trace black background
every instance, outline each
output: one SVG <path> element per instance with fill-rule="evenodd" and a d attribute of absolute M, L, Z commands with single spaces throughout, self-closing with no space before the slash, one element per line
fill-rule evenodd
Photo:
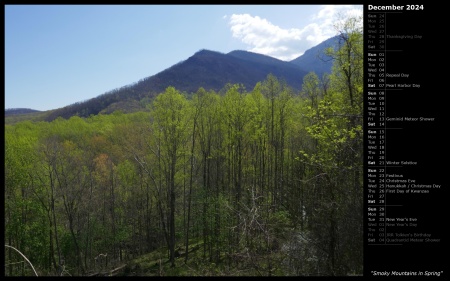
<path fill-rule="evenodd" d="M 448 275 L 447 270 L 449 262 L 446 246 L 446 231 L 449 220 L 448 215 L 447 178 L 450 173 L 446 149 L 447 143 L 446 138 L 448 123 L 444 122 L 445 102 L 448 91 L 438 79 L 437 60 L 444 53 L 438 54 L 432 35 L 432 29 L 440 27 L 433 26 L 429 20 L 435 16 L 431 3 L 420 3 L 425 9 L 416 11 L 406 10 L 406 4 L 415 4 L 411 2 L 401 4 L 397 1 L 383 3 L 387 5 L 404 5 L 404 10 L 399 13 L 386 12 L 385 35 L 421 35 L 422 39 L 386 39 L 386 73 L 409 73 L 411 78 L 386 78 L 387 83 L 410 83 L 420 84 L 420 88 L 387 90 L 385 103 L 386 117 L 435 117 L 435 122 L 404 122 L 396 121 L 386 123 L 385 145 L 386 161 L 415 161 L 417 165 L 386 169 L 388 173 L 402 174 L 404 178 L 415 179 L 417 184 L 441 184 L 441 189 L 431 189 L 429 194 L 387 195 L 385 203 L 402 205 L 402 207 L 387 207 L 386 217 L 413 217 L 418 219 L 418 226 L 415 230 L 409 227 L 398 231 L 416 233 L 430 233 L 432 238 L 441 238 L 439 243 L 407 243 L 396 245 L 387 243 L 383 245 L 370 245 L 367 240 L 367 228 L 364 237 L 364 277 L 379 277 L 375 272 L 388 272 L 392 278 L 392 271 L 423 273 L 422 277 L 432 272 L 439 272 L 441 279 Z M 374 13 L 364 4 L 364 23 L 367 22 L 367 13 Z M 365 44 L 365 69 L 367 69 L 367 44 Z M 367 213 L 367 190 L 365 190 L 365 213 Z M 367 141 L 365 137 L 365 159 L 367 159 Z M 365 82 L 365 103 L 367 100 L 367 82 Z M 365 42 L 367 42 L 366 24 L 365 25 Z M 363 168 L 367 171 L 367 160 Z M 367 225 L 367 214 L 365 214 L 365 225 Z M 364 120 L 367 124 L 367 111 Z M 367 174 L 364 185 L 367 186 Z M 379 1 L 371 4 L 380 5 Z M 438 277 L 432 275 L 427 278 Z"/>

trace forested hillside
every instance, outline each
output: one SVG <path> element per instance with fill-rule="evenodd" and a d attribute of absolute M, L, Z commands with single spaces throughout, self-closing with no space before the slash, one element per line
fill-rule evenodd
<path fill-rule="evenodd" d="M 319 77 L 311 71 L 303 80 L 301 92 L 295 91 L 274 75 L 269 75 L 250 90 L 238 84 L 228 84 L 220 91 L 199 89 L 188 97 L 175 87 L 168 87 L 147 104 L 148 111 L 123 114 L 117 111 L 109 115 L 94 115 L 84 118 L 76 116 L 66 119 L 58 118 L 50 122 L 36 122 L 26 121 L 5 127 L 5 275 L 43 275 L 85 276 L 124 267 L 119 275 L 203 275 L 258 276 L 291 275 L 318 276 L 361 275 L 363 264 L 363 135 L 362 124 L 363 102 L 363 47 L 361 31 L 356 29 L 354 20 L 340 27 L 340 48 L 327 53 L 334 61 L 332 74 Z M 154 258 L 143 262 L 148 255 Z"/>

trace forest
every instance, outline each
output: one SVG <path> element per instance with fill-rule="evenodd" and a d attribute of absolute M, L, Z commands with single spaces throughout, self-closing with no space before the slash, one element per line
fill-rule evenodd
<path fill-rule="evenodd" d="M 333 72 L 319 77 L 312 71 L 304 78 L 301 92 L 295 92 L 280 79 L 270 74 L 250 90 L 238 84 L 227 84 L 219 93 L 200 88 L 194 93 L 184 93 L 171 86 L 148 102 L 146 111 L 125 114 L 119 111 L 87 117 L 58 118 L 50 122 L 23 121 L 5 126 L 5 169 L 4 194 L 5 276 L 97 276 L 102 275 L 141 276 L 338 276 L 363 275 L 363 48 L 362 31 L 356 27 L 356 20 L 351 20 L 340 26 L 339 49 L 328 49 L 327 53 L 333 60 Z"/>

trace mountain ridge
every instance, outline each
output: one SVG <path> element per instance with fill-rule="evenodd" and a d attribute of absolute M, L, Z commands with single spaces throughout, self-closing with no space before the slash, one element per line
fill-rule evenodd
<path fill-rule="evenodd" d="M 5 116 L 14 115 L 23 114 L 27 114 L 32 113 L 41 112 L 41 111 L 33 109 L 27 108 L 7 108 L 9 109 L 5 109 Z"/>
<path fill-rule="evenodd" d="M 335 36 L 328 39 L 309 49 L 304 52 L 304 54 L 290 61 L 292 63 L 296 65 L 306 68 L 315 68 L 315 71 L 318 76 L 322 76 L 325 73 L 330 71 L 332 64 L 331 62 L 332 58 L 324 53 L 324 50 L 328 48 L 336 48 L 339 43 L 338 36 Z"/>

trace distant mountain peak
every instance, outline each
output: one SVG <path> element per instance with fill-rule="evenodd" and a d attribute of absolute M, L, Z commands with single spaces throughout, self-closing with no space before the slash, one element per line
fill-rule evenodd
<path fill-rule="evenodd" d="M 202 49 L 198 51 L 192 56 L 207 55 L 215 55 L 220 54 L 218 55 L 223 55 L 223 53 L 220 53 L 220 52 L 207 49 Z"/>
<path fill-rule="evenodd" d="M 41 111 L 37 110 L 36 110 L 28 108 L 7 108 L 9 109 L 5 109 L 5 116 L 15 115 L 20 114 L 25 114 L 39 112 Z"/>

